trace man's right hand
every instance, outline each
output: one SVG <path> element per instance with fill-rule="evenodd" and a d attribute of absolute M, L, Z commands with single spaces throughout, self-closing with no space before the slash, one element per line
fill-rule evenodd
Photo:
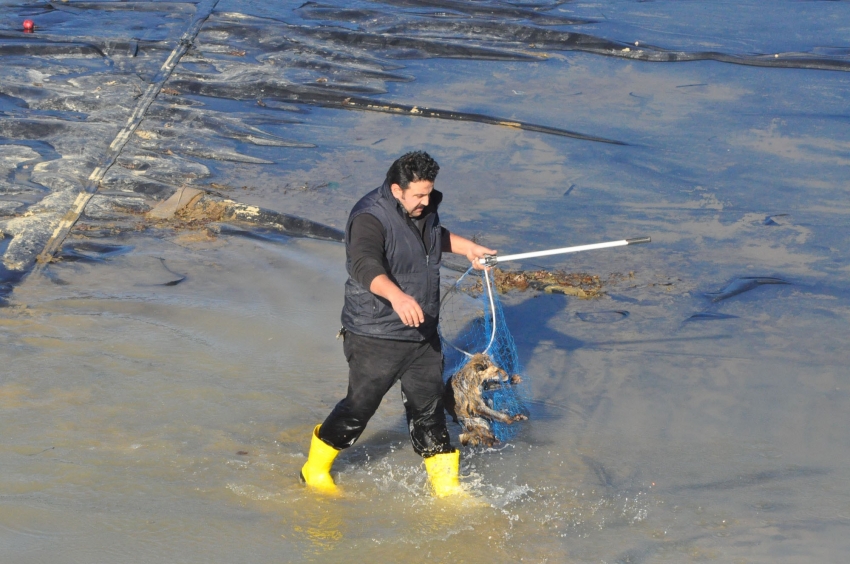
<path fill-rule="evenodd" d="M 418 327 L 425 320 L 423 311 L 417 301 L 411 296 L 402 292 L 399 289 L 399 295 L 394 299 L 390 300 L 394 310 L 399 316 L 404 324 L 408 326 Z"/>
<path fill-rule="evenodd" d="M 415 298 L 405 293 L 385 275 L 382 274 L 375 277 L 370 285 L 370 291 L 375 294 L 389 300 L 394 310 L 404 324 L 408 326 L 416 327 L 425 322 L 424 313 Z"/>

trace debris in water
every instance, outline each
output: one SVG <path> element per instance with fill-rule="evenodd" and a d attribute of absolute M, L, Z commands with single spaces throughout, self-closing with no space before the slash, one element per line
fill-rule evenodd
<path fill-rule="evenodd" d="M 544 270 L 524 271 L 504 271 L 494 267 L 492 274 L 496 289 L 501 295 L 513 290 L 523 291 L 530 289 L 543 292 L 570 295 L 583 299 L 591 299 L 598 298 L 604 295 L 603 287 L 614 283 L 627 276 L 620 274 L 613 274 L 606 280 L 601 279 L 600 276 L 586 273 L 569 273 L 562 271 L 548 271 Z M 471 288 L 472 292 L 479 293 L 482 289 L 480 282 Z M 633 273 L 628 276 L 633 278 Z"/>
<path fill-rule="evenodd" d="M 161 204 L 163 208 L 157 216 L 153 213 L 159 206 L 147 214 L 148 218 L 176 229 L 208 229 L 212 235 L 223 232 L 218 224 L 223 221 L 244 223 L 252 226 L 250 231 L 269 230 L 278 235 L 284 235 L 292 237 L 304 237 L 339 242 L 343 241 L 344 234 L 340 230 L 304 218 L 244 204 L 191 188 L 186 187 Z"/>
<path fill-rule="evenodd" d="M 173 217 L 179 211 L 192 204 L 203 195 L 203 191 L 197 189 L 183 186 L 179 188 L 172 196 L 156 205 L 148 214 L 148 217 L 155 219 L 168 219 Z"/>

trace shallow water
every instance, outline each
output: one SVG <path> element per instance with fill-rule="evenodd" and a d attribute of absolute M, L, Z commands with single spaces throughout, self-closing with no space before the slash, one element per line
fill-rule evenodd
<path fill-rule="evenodd" d="M 719 3 L 671 2 L 588 2 L 557 5 L 431 2 L 276 4 L 220 1 L 125 145 L 113 156 L 109 149 L 196 13 L 193 5 L 168 3 L 44 5 L 3 3 L 6 34 L 0 38 L 0 166 L 8 306 L 1 309 L 0 444 L 0 560 L 19 562 L 336 562 L 358 560 L 429 562 L 839 562 L 848 551 L 850 444 L 842 428 L 850 405 L 845 332 L 850 315 L 847 269 L 848 72 L 832 69 L 847 63 L 848 5 L 838 2 Z M 344 394 L 346 369 L 337 333 L 345 274 L 340 244 L 279 236 L 241 237 L 233 228 L 210 232 L 145 222 L 139 214 L 184 183 L 245 203 L 341 228 L 355 199 L 378 183 L 391 160 L 409 148 L 425 148 L 441 162 L 442 222 L 505 253 L 647 235 L 653 244 L 532 261 L 514 266 L 618 275 L 599 301 L 513 291 L 502 299 L 530 388 L 529 419 L 511 442 L 497 449 L 463 449 L 461 472 L 472 501 L 432 500 L 421 463 L 410 448 L 398 389 L 392 390 L 359 443 L 341 455 L 333 470 L 346 495 L 338 499 L 315 498 L 297 479 L 312 428 Z M 60 216 L 95 168 L 115 158 L 55 262 L 19 281 Z M 458 120 L 372 111 L 343 105 L 346 97 L 454 113 Z M 635 42 L 676 53 L 720 53 L 712 60 L 661 63 L 634 58 Z M 19 55 L 17 29 L 24 16 L 37 20 L 36 38 L 54 42 L 29 56 Z M 615 144 L 476 122 L 463 116 L 484 116 L 620 142 Z M 552 33 L 595 36 L 587 51 Z"/>

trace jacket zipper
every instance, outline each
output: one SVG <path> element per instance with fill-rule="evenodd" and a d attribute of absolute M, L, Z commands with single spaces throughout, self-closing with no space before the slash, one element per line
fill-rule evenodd
<path fill-rule="evenodd" d="M 427 300 L 430 295 L 431 290 L 430 267 L 430 251 L 426 246 L 423 240 L 422 235 L 416 227 L 409 215 L 402 213 L 402 216 L 419 241 L 425 255 L 426 263 L 426 290 L 425 299 Z M 432 223 L 429 229 L 427 222 L 430 221 L 436 221 L 428 217 L 426 220 L 426 230 L 430 230 L 433 231 L 434 224 Z M 435 245 L 435 234 L 431 232 L 431 249 L 433 249 Z M 402 208 L 403 209 L 401 205 L 397 203 L 398 208 Z M 435 210 L 432 214 L 436 214 Z"/>
<path fill-rule="evenodd" d="M 416 227 L 415 223 L 408 216 L 406 219 L 408 223 L 408 227 L 413 231 L 419 241 L 425 255 L 426 263 L 426 287 L 425 300 L 429 298 L 431 291 L 430 264 L 430 251 L 426 246 L 423 240 L 422 235 Z M 434 224 L 432 223 L 429 228 L 427 221 L 436 221 L 430 217 L 426 221 L 426 230 L 431 231 L 431 249 L 433 249 L 435 245 L 435 235 L 433 232 Z"/>

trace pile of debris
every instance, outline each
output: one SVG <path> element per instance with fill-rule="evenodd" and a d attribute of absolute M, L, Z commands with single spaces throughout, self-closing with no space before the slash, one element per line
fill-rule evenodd
<path fill-rule="evenodd" d="M 611 274 L 607 279 L 603 279 L 599 276 L 586 273 L 570 273 L 558 270 L 554 271 L 540 270 L 518 271 L 505 271 L 495 268 L 491 271 L 496 289 L 500 294 L 504 294 L 512 290 L 525 291 L 529 289 L 541 292 L 563 294 L 577 297 L 581 299 L 594 299 L 605 295 L 603 288 L 626 278 L 634 278 L 633 271 L 626 275 L 618 273 Z M 480 282 L 469 290 L 477 294 L 483 289 Z"/>
<path fill-rule="evenodd" d="M 189 187 L 181 187 L 169 198 L 161 202 L 146 214 L 147 219 L 178 229 L 206 229 L 214 233 L 221 230 L 223 222 L 250 226 L 252 231 L 263 230 L 272 231 L 286 236 L 305 237 L 338 242 L 343 241 L 343 233 L 337 229 L 303 218 L 241 203 Z"/>

